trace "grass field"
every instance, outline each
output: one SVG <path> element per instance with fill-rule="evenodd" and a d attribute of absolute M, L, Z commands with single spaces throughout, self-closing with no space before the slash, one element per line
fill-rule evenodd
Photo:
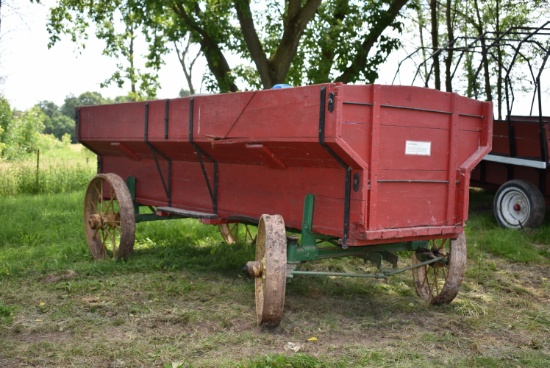
<path fill-rule="evenodd" d="M 453 303 L 443 307 L 428 307 L 416 296 L 410 272 L 395 277 L 387 282 L 329 277 L 321 278 L 295 278 L 287 286 L 284 318 L 279 328 L 273 329 L 260 328 L 255 324 L 254 283 L 242 275 L 241 267 L 255 256 L 253 246 L 245 244 L 225 245 L 215 227 L 203 225 L 193 220 L 179 220 L 137 224 L 135 251 L 127 262 L 95 262 L 87 250 L 82 221 L 83 184 L 81 188 L 64 193 L 0 196 L 0 367 L 415 367 L 457 366 L 464 367 L 550 367 L 550 223 L 537 230 L 511 231 L 498 228 L 491 216 L 491 193 L 472 191 L 471 215 L 467 225 L 469 263 L 462 289 Z M 343 269 L 351 271 L 364 266 L 354 258 L 318 263 L 318 269 Z M 288 349 L 288 342 L 297 345 L 299 352 Z"/>
<path fill-rule="evenodd" d="M 0 162 L 0 196 L 24 194 L 43 194 L 66 193 L 83 189 L 96 171 L 97 161 L 95 155 L 80 145 L 65 146 L 60 143 L 51 143 L 49 139 L 45 139 L 45 144 L 49 143 L 50 148 L 29 155 L 23 160 L 12 162 Z"/>

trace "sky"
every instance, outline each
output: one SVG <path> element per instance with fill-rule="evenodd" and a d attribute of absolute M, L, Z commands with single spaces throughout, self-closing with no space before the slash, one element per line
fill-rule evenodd
<path fill-rule="evenodd" d="M 102 89 L 99 84 L 109 78 L 116 69 L 116 60 L 102 55 L 104 43 L 96 39 L 92 34 L 86 44 L 86 48 L 82 50 L 66 36 L 48 50 L 49 35 L 46 26 L 50 6 L 55 5 L 56 0 L 41 0 L 41 4 L 31 4 L 29 0 L 2 0 L 2 19 L 0 39 L 0 78 L 4 78 L 4 82 L 0 84 L 0 93 L 9 101 L 11 106 L 19 110 L 26 110 L 43 100 L 52 101 L 61 107 L 65 98 L 72 94 L 77 96 L 86 91 L 97 91 L 105 97 L 114 98 L 128 93 L 129 85 L 124 90 L 114 86 Z M 164 57 L 165 64 L 159 72 L 160 89 L 157 94 L 157 98 L 176 98 L 182 88 L 188 89 L 182 69 L 176 54 L 172 53 Z M 399 61 L 404 55 L 394 52 L 382 68 L 377 83 L 391 84 Z M 205 93 L 201 90 L 202 70 L 206 69 L 205 61 L 199 59 L 194 67 L 193 82 L 197 93 Z"/>
<path fill-rule="evenodd" d="M 29 0 L 2 0 L 2 18 L 0 38 L 0 80 L 0 93 L 9 101 L 11 106 L 19 110 L 26 110 L 43 100 L 52 101 L 61 107 L 66 97 L 72 94 L 77 96 L 86 91 L 97 91 L 105 97 L 114 98 L 128 93 L 130 86 L 120 89 L 116 86 L 101 88 L 99 84 L 109 78 L 116 69 L 116 60 L 102 55 L 104 44 L 91 34 L 85 49 L 78 49 L 76 44 L 66 37 L 48 50 L 49 35 L 47 31 L 46 24 L 50 6 L 55 4 L 57 0 L 41 0 L 41 4 L 31 4 Z M 187 89 L 184 75 L 176 55 L 172 53 L 164 57 L 165 64 L 159 72 L 160 89 L 157 94 L 158 98 L 177 98 L 181 88 Z M 391 54 L 389 60 L 381 66 L 380 77 L 376 83 L 391 84 L 399 62 L 406 55 L 398 52 Z M 198 93 L 205 92 L 200 89 L 202 77 L 201 70 L 205 70 L 205 62 L 199 59 L 194 70 L 193 81 Z M 401 70 L 404 75 L 414 75 L 414 69 L 409 72 Z M 408 85 L 410 81 L 397 81 Z M 519 108 L 522 112 L 526 109 L 518 104 Z M 545 94 L 546 100 L 550 99 L 550 94 Z"/>
<path fill-rule="evenodd" d="M 116 69 L 116 60 L 102 55 L 104 43 L 91 35 L 84 50 L 79 49 L 67 36 L 48 50 L 49 35 L 46 26 L 49 9 L 57 0 L 41 0 L 41 4 L 31 4 L 29 0 L 2 0 L 2 19 L 0 39 L 0 78 L 6 78 L 0 85 L 0 93 L 9 101 L 11 106 L 19 110 L 26 110 L 43 100 L 52 101 L 61 107 L 65 98 L 71 94 L 77 96 L 86 91 L 97 91 L 105 97 L 114 98 L 128 93 L 129 85 L 124 90 L 114 86 L 102 89 L 99 84 L 109 78 Z M 177 98 L 181 88 L 188 89 L 182 69 L 176 54 L 172 53 L 164 58 L 165 64 L 159 72 L 160 89 L 157 94 L 157 98 Z M 202 71 L 206 68 L 205 62 L 199 58 L 194 68 L 193 83 L 197 93 L 205 93 L 201 89 Z M 389 73 L 381 73 L 381 78 L 378 82 L 391 83 L 397 61 L 393 60 Z"/>
<path fill-rule="evenodd" d="M 3 0 L 2 5 L 2 17 L 0 41 L 0 76 L 5 80 L 0 86 L 0 92 L 9 101 L 11 106 L 21 110 L 26 110 L 43 100 L 54 101 L 59 107 L 69 94 L 77 96 L 86 91 L 98 91 L 105 97 L 114 97 L 128 94 L 129 86 L 123 89 L 116 87 L 100 88 L 100 83 L 110 77 L 116 69 L 115 59 L 100 55 L 105 44 L 91 36 L 84 50 L 78 50 L 76 45 L 66 37 L 48 50 L 49 38 L 46 27 L 49 6 L 56 2 L 52 0 L 42 0 L 42 4 L 31 4 L 29 0 Z M 165 57 L 166 65 L 158 72 L 161 88 L 157 94 L 158 98 L 177 98 L 181 88 L 186 88 L 185 78 L 176 54 L 170 54 Z M 200 86 L 201 75 L 196 75 L 195 87 Z"/>

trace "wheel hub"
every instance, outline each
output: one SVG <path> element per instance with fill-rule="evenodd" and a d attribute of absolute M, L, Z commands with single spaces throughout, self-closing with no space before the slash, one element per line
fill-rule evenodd
<path fill-rule="evenodd" d="M 264 263 L 266 262 L 252 261 L 248 261 L 246 265 L 243 270 L 247 275 L 248 277 L 253 278 L 259 278 L 263 276 L 263 271 L 265 266 Z"/>
<path fill-rule="evenodd" d="M 91 229 L 95 230 L 100 229 L 104 229 L 107 227 L 115 228 L 119 219 L 119 215 L 115 213 L 110 213 L 106 214 L 102 213 L 91 214 L 88 220 L 89 225 Z"/>
<path fill-rule="evenodd" d="M 88 220 L 89 225 L 91 229 L 96 230 L 104 227 L 104 222 L 103 218 L 101 214 L 91 214 Z"/>

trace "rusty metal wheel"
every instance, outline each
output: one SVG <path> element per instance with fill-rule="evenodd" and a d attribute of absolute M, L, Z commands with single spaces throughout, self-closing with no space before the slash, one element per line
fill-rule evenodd
<path fill-rule="evenodd" d="M 254 226 L 243 223 L 227 223 L 225 224 L 220 224 L 218 225 L 220 233 L 222 237 L 227 244 L 234 244 L 238 242 L 249 243 L 253 243 L 256 239 Z"/>
<path fill-rule="evenodd" d="M 98 175 L 91 180 L 86 191 L 84 206 L 84 219 L 87 241 L 91 252 L 94 258 L 99 260 L 111 257 L 118 259 L 127 259 L 133 249 L 135 237 L 135 218 L 133 202 L 128 188 L 122 178 L 115 174 L 108 173 Z"/>
<path fill-rule="evenodd" d="M 417 294 L 424 300 L 434 305 L 449 304 L 457 295 L 465 273 L 467 256 L 466 251 L 466 240 L 463 232 L 455 239 L 441 239 L 429 241 L 429 249 L 422 249 L 417 251 L 413 254 L 412 261 L 413 265 L 441 256 L 445 257 L 446 260 L 422 266 L 413 269 L 413 277 Z"/>
<path fill-rule="evenodd" d="M 247 273 L 251 276 L 255 278 L 255 289 L 256 311 L 258 324 L 270 327 L 275 327 L 279 325 L 281 321 L 283 313 L 285 296 L 286 280 L 287 247 L 285 225 L 282 216 L 278 215 L 267 215 L 263 214 L 260 219 L 256 244 L 256 256 L 254 261 L 247 263 Z"/>

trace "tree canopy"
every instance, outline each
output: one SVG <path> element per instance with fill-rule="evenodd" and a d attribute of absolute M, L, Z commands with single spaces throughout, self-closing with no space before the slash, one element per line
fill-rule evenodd
<path fill-rule="evenodd" d="M 0 95 L 0 158 L 6 145 L 7 138 L 6 133 L 9 126 L 13 118 L 13 112 L 8 102 L 5 98 Z"/>
<path fill-rule="evenodd" d="M 154 95 L 158 84 L 156 74 L 173 43 L 186 38 L 199 47 L 208 67 L 208 72 L 204 77 L 208 90 L 227 92 L 260 87 L 269 88 L 278 83 L 290 83 L 297 85 L 330 81 L 353 82 L 372 82 L 376 79 L 378 67 L 389 53 L 399 47 L 399 39 L 388 36 L 386 30 L 401 31 L 400 15 L 408 0 L 287 0 L 283 1 L 211 0 L 196 1 L 186 0 L 96 0 L 92 2 L 85 0 L 60 0 L 51 10 L 48 26 L 51 46 L 59 41 L 62 35 L 69 35 L 74 42 L 84 44 L 89 32 L 94 28 L 96 37 L 106 42 L 104 53 L 120 60 L 119 67 L 108 80 L 120 84 L 130 80 L 133 94 L 139 79 L 142 92 L 149 96 Z M 144 59 L 141 67 L 137 67 L 137 47 L 144 42 L 146 48 L 141 55 Z M 143 37 L 141 44 L 138 39 L 141 33 Z"/>
<path fill-rule="evenodd" d="M 504 107 L 505 75 L 514 62 L 514 72 L 509 81 L 517 91 L 527 88 L 532 89 L 538 82 L 534 80 L 529 68 L 544 61 L 544 50 L 548 48 L 548 34 L 545 41 L 530 39 L 533 46 L 527 50 L 522 50 L 522 57 L 513 60 L 511 54 L 528 32 L 527 26 L 536 27 L 549 20 L 550 4 L 545 0 L 466 0 L 448 0 L 444 1 L 426 0 L 412 0 L 411 5 L 414 10 L 406 14 L 414 26 L 408 30 L 412 40 L 419 40 L 411 43 L 407 47 L 409 54 L 406 60 L 412 61 L 416 69 L 416 73 L 408 70 L 400 75 L 400 82 L 411 83 L 410 77 L 414 76 L 413 80 L 426 86 L 460 93 L 470 97 L 495 101 L 495 112 L 500 116 Z"/>

